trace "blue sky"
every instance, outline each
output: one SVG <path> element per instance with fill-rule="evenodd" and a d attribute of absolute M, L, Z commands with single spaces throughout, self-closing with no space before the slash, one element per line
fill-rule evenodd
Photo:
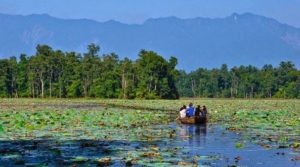
<path fill-rule="evenodd" d="M 235 12 L 240 13 L 249 12 L 274 18 L 281 22 L 300 27 L 300 0 L 0 0 L 0 13 L 13 14 L 20 14 L 24 15 L 33 14 L 40 14 L 44 13 L 61 18 L 86 18 L 100 21 L 115 20 L 125 23 L 141 23 L 149 18 L 154 18 L 172 16 L 176 16 L 181 18 L 204 17 L 224 17 L 230 15 Z"/>

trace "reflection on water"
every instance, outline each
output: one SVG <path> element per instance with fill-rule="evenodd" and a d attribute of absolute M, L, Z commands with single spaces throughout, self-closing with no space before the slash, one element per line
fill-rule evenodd
<path fill-rule="evenodd" d="M 43 165 L 50 166 L 69 166 L 75 164 L 78 166 L 103 166 L 103 164 L 99 164 L 99 159 L 108 157 L 112 160 L 106 165 L 117 166 L 133 165 L 134 166 L 153 166 L 187 165 L 222 166 L 236 165 L 237 166 L 278 166 L 282 167 L 289 166 L 300 166 L 299 162 L 289 160 L 292 158 L 299 155 L 299 151 L 295 150 L 285 149 L 269 150 L 253 144 L 242 135 L 227 131 L 219 126 L 211 125 L 179 125 L 175 123 L 167 126 L 156 126 L 152 129 L 169 128 L 174 130 L 176 135 L 161 139 L 157 141 L 109 141 L 87 140 L 69 141 L 59 140 L 61 141 L 51 140 L 23 141 L 0 141 L 0 165 L 7 166 L 16 166 L 14 165 L 25 166 Z M 242 150 L 235 147 L 236 142 L 242 142 L 245 146 Z"/>
<path fill-rule="evenodd" d="M 223 128 L 219 126 L 215 125 L 182 125 L 178 127 L 178 136 L 174 145 L 180 146 L 192 157 L 196 157 L 198 165 L 219 166 L 226 166 L 230 165 L 239 166 L 276 166 L 280 167 L 287 166 L 300 166 L 300 162 L 291 161 L 291 157 L 299 156 L 299 150 L 285 149 L 266 149 L 260 146 L 254 144 L 246 135 L 227 131 Z M 236 143 L 242 143 L 246 146 L 240 149 L 235 147 Z"/>
<path fill-rule="evenodd" d="M 188 138 L 189 144 L 193 145 L 198 147 L 202 145 L 205 145 L 206 139 L 207 127 L 206 123 L 205 125 L 184 125 L 180 127 L 179 128 L 179 132 L 180 136 L 184 138 Z"/>

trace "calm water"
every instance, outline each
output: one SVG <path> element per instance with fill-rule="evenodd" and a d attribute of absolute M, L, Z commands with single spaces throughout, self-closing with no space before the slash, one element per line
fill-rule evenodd
<path fill-rule="evenodd" d="M 192 125 L 179 125 L 175 123 L 167 126 L 157 126 L 152 128 L 155 130 L 162 128 L 171 128 L 175 132 L 168 138 L 163 138 L 158 141 L 137 141 L 133 142 L 127 141 L 99 141 L 95 140 L 65 141 L 46 140 L 28 141 L 0 141 L 0 166 L 69 166 L 75 164 L 78 166 L 102 166 L 105 164 L 96 162 L 98 158 L 111 157 L 110 166 L 144 166 L 166 166 L 192 163 L 201 166 L 261 166 L 263 167 L 268 166 L 273 167 L 300 166 L 300 161 L 291 161 L 292 157 L 299 156 L 299 152 L 291 149 L 266 149 L 251 142 L 243 139 L 243 135 L 227 131 L 219 126 L 213 125 L 202 126 Z M 244 143 L 244 148 L 239 149 L 235 146 L 237 142 Z M 148 152 L 155 152 L 159 154 L 158 156 L 144 156 Z M 85 157 L 81 159 L 77 157 Z"/>
<path fill-rule="evenodd" d="M 206 127 L 200 126 L 182 126 L 179 130 L 179 134 L 185 135 L 186 133 L 194 137 L 192 137 L 180 143 L 180 136 L 176 142 L 187 150 L 193 155 L 200 155 L 216 157 L 215 160 L 200 160 L 198 164 L 207 164 L 211 166 L 225 166 L 229 165 L 246 166 L 276 166 L 280 167 L 287 166 L 300 166 L 300 162 L 296 163 L 290 160 L 290 159 L 296 155 L 299 155 L 299 153 L 289 149 L 266 149 L 260 146 L 252 144 L 251 142 L 243 139 L 242 135 L 232 132 L 227 131 L 217 126 L 210 126 Z M 237 142 L 241 142 L 245 144 L 245 147 L 241 149 L 236 148 L 235 145 Z"/>

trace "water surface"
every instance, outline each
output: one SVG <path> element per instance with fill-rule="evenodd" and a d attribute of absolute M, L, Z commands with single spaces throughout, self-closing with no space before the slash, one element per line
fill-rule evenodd
<path fill-rule="evenodd" d="M 253 143 L 252 140 L 248 140 L 243 133 L 233 132 L 228 131 L 217 125 L 182 125 L 173 123 L 168 125 L 148 127 L 146 130 L 150 130 L 156 131 L 165 128 L 172 129 L 168 137 L 153 140 L 138 139 L 134 141 L 119 140 L 121 141 L 111 140 L 107 141 L 99 140 L 58 140 L 48 139 L 15 141 L 0 141 L 0 165 L 9 166 L 66 166 L 71 165 L 84 166 L 88 165 L 93 166 L 104 166 L 108 165 L 113 166 L 172 166 L 184 165 L 189 166 L 195 165 L 202 166 L 264 166 L 276 166 L 280 167 L 293 166 L 300 166 L 300 162 L 290 160 L 294 157 L 299 156 L 299 150 L 294 150 L 289 148 L 279 149 L 268 149 Z"/>

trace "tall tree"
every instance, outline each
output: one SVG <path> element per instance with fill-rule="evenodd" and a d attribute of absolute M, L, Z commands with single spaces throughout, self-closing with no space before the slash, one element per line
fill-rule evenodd
<path fill-rule="evenodd" d="M 62 75 L 62 80 L 64 95 L 67 97 L 82 97 L 83 95 L 83 89 L 81 80 L 82 70 L 82 65 L 81 63 L 82 59 L 81 55 L 74 52 L 68 52 L 70 53 L 66 53 L 65 61 L 63 69 L 64 69 Z"/>
<path fill-rule="evenodd" d="M 97 68 L 99 68 L 100 64 L 100 59 L 98 55 L 99 50 L 100 52 L 100 47 L 93 43 L 88 46 L 88 52 L 85 54 L 84 55 L 82 63 L 82 84 L 85 98 L 90 96 L 90 89 L 96 77 L 97 73 Z"/>
<path fill-rule="evenodd" d="M 17 82 L 18 95 L 21 97 L 29 97 L 30 91 L 28 88 L 29 87 L 28 76 L 29 71 L 28 70 L 29 62 L 27 56 L 25 54 L 21 54 L 19 60 L 20 58 L 19 64 L 18 62 L 17 69 L 18 73 Z"/>
<path fill-rule="evenodd" d="M 176 98 L 177 91 L 175 94 L 172 94 L 173 88 L 170 88 L 170 85 L 173 86 L 170 82 L 175 81 L 174 74 L 172 73 L 177 62 L 178 61 L 173 58 L 171 58 L 170 62 L 167 62 L 163 57 L 152 51 L 148 51 L 142 50 L 139 55 L 139 59 L 137 61 L 138 78 L 137 92 L 137 96 L 141 98 L 150 98 L 148 99 L 157 98 Z"/>
<path fill-rule="evenodd" d="M 130 98 L 134 98 L 135 96 L 135 74 L 136 76 L 133 62 L 127 58 L 124 59 L 124 60 L 120 62 L 120 69 L 121 81 L 121 85 L 122 91 L 120 97 L 125 99 Z"/>

